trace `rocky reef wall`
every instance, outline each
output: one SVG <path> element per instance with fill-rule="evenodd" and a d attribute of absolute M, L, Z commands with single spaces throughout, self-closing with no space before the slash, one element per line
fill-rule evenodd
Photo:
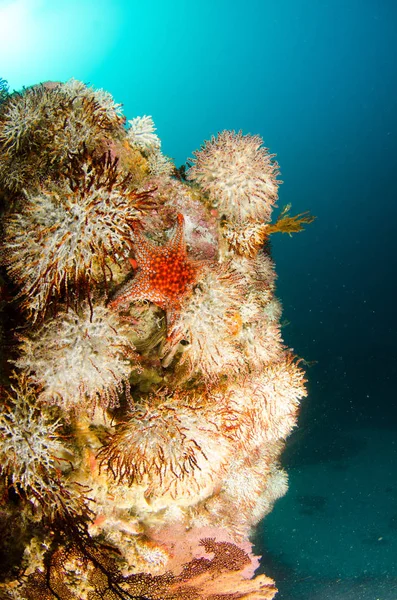
<path fill-rule="evenodd" d="M 304 374 L 298 359 L 282 339 L 280 303 L 275 295 L 276 275 L 268 237 L 276 231 L 299 231 L 309 216 L 290 217 L 286 210 L 275 224 L 270 222 L 278 196 L 278 163 L 259 137 L 225 130 L 203 144 L 185 166 L 178 168 L 164 155 L 151 117 L 141 116 L 127 122 L 120 107 L 108 93 L 72 80 L 65 83 L 49 82 L 9 94 L 3 81 L 0 96 L 1 309 L 0 530 L 3 540 L 0 597 L 34 599 L 271 599 L 277 593 L 273 582 L 263 575 L 254 577 L 259 558 L 252 555 L 249 533 L 287 490 L 287 476 L 278 463 L 285 441 L 296 423 L 300 400 L 306 395 Z"/>

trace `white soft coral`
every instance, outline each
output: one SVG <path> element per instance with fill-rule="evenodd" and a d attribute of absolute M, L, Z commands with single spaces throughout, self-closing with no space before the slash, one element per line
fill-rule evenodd
<path fill-rule="evenodd" d="M 35 333 L 23 339 L 21 356 L 16 362 L 17 366 L 32 374 L 32 377 L 44 388 L 39 397 L 41 401 L 58 405 L 67 411 L 85 412 L 92 413 L 97 403 L 105 408 L 118 405 L 118 397 L 133 368 L 139 368 L 134 348 L 128 338 L 126 327 L 121 324 L 116 314 L 103 306 L 95 306 L 92 314 L 87 303 L 79 313 L 71 309 L 60 313 L 55 319 L 46 322 L 37 329 Z"/>
<path fill-rule="evenodd" d="M 260 136 L 244 135 L 240 132 L 224 131 L 217 136 L 206 142 L 200 150 L 194 153 L 193 164 L 188 173 L 188 179 L 196 182 L 208 194 L 211 201 L 228 220 L 260 219 L 269 222 L 272 208 L 277 201 L 278 193 L 278 165 L 274 158 L 263 145 L 263 141 Z"/>
<path fill-rule="evenodd" d="M 144 115 L 144 116 L 135 118 L 128 121 L 130 127 L 127 133 L 127 138 L 131 146 L 136 147 L 142 150 L 153 151 L 160 148 L 161 143 L 159 137 L 154 133 L 156 130 L 152 117 Z"/>

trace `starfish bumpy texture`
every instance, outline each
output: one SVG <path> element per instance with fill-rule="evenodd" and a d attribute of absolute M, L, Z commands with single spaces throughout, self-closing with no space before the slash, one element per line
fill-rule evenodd
<path fill-rule="evenodd" d="M 198 263 L 188 258 L 184 234 L 184 216 L 178 212 L 175 232 L 166 244 L 159 246 L 151 241 L 143 235 L 138 222 L 133 223 L 135 258 L 138 270 L 133 280 L 122 287 L 110 302 L 110 308 L 116 308 L 126 306 L 132 302 L 143 300 L 148 300 L 166 311 L 168 327 L 173 323 L 180 309 L 182 299 L 187 295 L 195 281 L 199 267 Z"/>

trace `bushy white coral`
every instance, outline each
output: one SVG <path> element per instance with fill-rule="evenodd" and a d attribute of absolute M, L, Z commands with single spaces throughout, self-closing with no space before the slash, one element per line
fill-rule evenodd
<path fill-rule="evenodd" d="M 243 280 L 235 270 L 231 269 L 229 265 L 225 263 L 216 267 L 208 268 L 204 270 L 195 287 L 193 293 L 184 304 L 176 322 L 169 333 L 168 355 L 164 362 L 169 361 L 176 344 L 182 340 L 186 342 L 180 362 L 186 365 L 190 375 L 201 373 L 208 380 L 215 380 L 224 372 L 235 373 L 243 364 L 243 359 L 236 335 L 239 331 L 240 315 L 239 311 L 243 298 Z"/>
<path fill-rule="evenodd" d="M 262 398 L 262 402 L 258 403 L 258 421 L 261 425 L 267 440 L 272 441 L 286 439 L 296 425 L 298 411 L 300 400 L 308 394 L 305 388 L 305 375 L 292 354 L 285 354 L 283 358 L 267 366 L 261 375 L 255 383 L 257 386 L 256 391 Z"/>
<path fill-rule="evenodd" d="M 60 421 L 52 419 L 45 409 L 37 405 L 35 389 L 31 382 L 23 375 L 12 388 L 12 392 L 8 396 L 6 404 L 2 406 L 0 413 L 0 472 L 7 476 L 14 486 L 20 485 L 26 492 L 30 491 L 41 497 L 48 486 L 48 478 L 50 474 L 55 475 L 55 469 L 59 467 L 59 460 L 64 452 L 59 436 Z"/>
<path fill-rule="evenodd" d="M 257 525 L 261 519 L 271 511 L 276 500 L 284 496 L 288 490 L 288 477 L 285 471 L 280 468 L 277 464 L 273 462 L 270 468 L 270 472 L 267 478 L 266 486 L 262 486 L 262 492 L 251 514 L 252 524 Z M 273 451 L 274 455 L 280 453 L 280 448 L 275 447 Z M 268 453 L 271 454 L 270 448 Z"/>
<path fill-rule="evenodd" d="M 232 447 L 225 437 L 220 448 L 219 443 L 219 429 L 215 422 L 214 414 L 208 411 L 199 395 L 181 391 L 167 394 L 167 390 L 146 402 L 137 402 L 130 411 L 129 418 L 119 425 L 114 433 L 98 454 L 102 469 L 106 467 L 110 475 L 121 483 L 125 483 L 129 485 L 140 484 L 147 486 L 146 497 L 155 498 L 169 493 L 177 501 L 193 494 L 210 494 Z"/>
<path fill-rule="evenodd" d="M 97 404 L 104 407 L 117 405 L 124 384 L 128 384 L 128 378 L 132 370 L 139 368 L 133 346 L 127 336 L 127 329 L 120 322 L 116 314 L 103 306 L 95 306 L 92 314 L 87 303 L 78 313 L 71 309 L 58 314 L 56 318 L 43 324 L 29 337 L 22 338 L 21 355 L 15 364 L 29 373 L 44 388 L 39 397 L 41 401 L 56 404 L 67 410 L 92 413 Z"/>
<path fill-rule="evenodd" d="M 274 298 L 275 276 L 274 264 L 270 258 L 263 253 L 259 253 L 254 258 L 236 257 L 230 262 L 243 279 L 245 288 L 244 301 L 241 306 L 240 311 L 242 322 L 240 338 L 245 359 L 250 369 L 261 370 L 265 364 L 278 360 L 284 351 L 284 347 L 278 322 L 273 312 L 281 307 Z"/>
<path fill-rule="evenodd" d="M 152 117 L 144 115 L 143 117 L 137 117 L 128 121 L 130 126 L 127 133 L 127 138 L 131 146 L 139 148 L 139 149 L 151 152 L 160 148 L 161 143 L 159 137 L 154 133 L 156 130 Z"/>
<path fill-rule="evenodd" d="M 264 367 L 262 371 L 237 383 L 233 383 L 230 387 L 227 396 L 216 390 L 213 393 L 213 401 L 218 407 L 219 411 L 225 410 L 233 420 L 233 413 L 238 423 L 234 433 L 237 440 L 245 446 L 248 453 L 265 443 L 274 442 L 287 438 L 296 424 L 297 413 L 299 405 L 301 399 L 306 396 L 304 372 L 298 366 L 293 355 L 285 354 L 282 358 Z"/>
<path fill-rule="evenodd" d="M 263 310 L 264 312 L 264 317 L 267 321 L 267 322 L 275 324 L 279 323 L 282 313 L 282 306 L 280 302 L 277 298 L 273 298 L 272 300 L 267 303 Z"/>
<path fill-rule="evenodd" d="M 48 96 L 44 93 L 37 98 L 37 103 L 32 110 L 32 100 L 29 93 L 21 95 L 17 94 L 11 97 L 2 116 L 2 126 L 0 129 L 0 141 L 4 149 L 10 152 L 17 152 L 30 146 L 33 142 L 34 138 L 31 134 L 34 129 L 38 125 L 43 108 Z"/>
<path fill-rule="evenodd" d="M 109 137 L 110 130 L 121 136 L 124 119 L 120 104 L 116 104 L 110 94 L 102 90 L 95 90 L 76 80 L 72 79 L 65 83 L 51 82 L 29 88 L 22 93 L 13 93 L 7 101 L 0 119 L 0 145 L 8 151 L 1 158 L 0 165 L 8 168 L 20 171 L 19 178 L 23 181 L 23 172 L 26 166 L 26 156 L 21 156 L 21 149 L 25 152 L 42 153 L 41 160 L 50 158 L 52 163 L 67 160 L 69 156 L 76 153 L 85 146 L 92 149 L 104 139 Z M 10 182 L 13 178 L 12 172 L 9 172 Z"/>
<path fill-rule="evenodd" d="M 154 177 L 169 176 L 173 173 L 175 168 L 172 160 L 161 152 L 161 142 L 159 137 L 154 133 L 156 130 L 152 117 L 146 115 L 142 117 L 137 117 L 129 121 L 130 127 L 127 132 L 127 140 L 132 147 L 141 150 L 147 156 L 150 175 Z"/>
<path fill-rule="evenodd" d="M 78 100 L 81 104 L 84 98 L 85 99 L 95 104 L 96 116 L 96 120 L 99 125 L 100 121 L 100 116 L 104 116 L 111 122 L 116 123 L 120 123 L 124 121 L 124 117 L 121 103 L 116 103 L 110 93 L 102 89 L 95 89 L 92 87 L 87 86 L 82 82 L 72 78 L 65 83 L 60 85 L 60 92 L 75 103 Z"/>
<path fill-rule="evenodd" d="M 260 319 L 256 322 L 252 322 L 242 329 L 241 340 L 244 346 L 244 355 L 252 370 L 261 370 L 264 366 L 277 360 L 282 356 L 285 349 L 279 325 L 267 321 L 265 315 L 261 314 Z"/>
<path fill-rule="evenodd" d="M 131 235 L 130 223 L 141 215 L 140 207 L 144 205 L 132 190 L 121 189 L 117 182 L 111 189 L 103 182 L 95 182 L 90 188 L 86 184 L 90 176 L 92 165 L 83 163 L 80 185 L 75 189 L 66 177 L 56 187 L 52 186 L 37 193 L 25 193 L 26 199 L 19 210 L 5 219 L 5 231 L 4 248 L 8 273 L 21 287 L 20 294 L 27 309 L 36 317 L 39 312 L 45 310 L 50 301 L 73 286 L 89 287 L 99 280 L 103 280 L 111 262 L 116 260 L 115 254 L 125 251 Z"/>
<path fill-rule="evenodd" d="M 235 222 L 225 222 L 222 227 L 221 232 L 228 245 L 228 249 L 230 253 L 234 253 L 241 256 L 254 257 L 258 254 L 259 250 L 263 247 L 267 232 L 267 225 L 261 221 L 252 221 L 250 220 L 243 223 Z"/>
<path fill-rule="evenodd" d="M 259 219 L 269 222 L 272 209 L 277 200 L 279 180 L 277 182 L 278 166 L 273 157 L 263 145 L 263 141 L 260 136 L 244 135 L 240 132 L 224 131 L 217 136 L 206 142 L 200 150 L 195 152 L 191 167 L 188 172 L 188 179 L 196 182 L 208 194 L 211 201 L 228 220 L 233 220 Z"/>
<path fill-rule="evenodd" d="M 160 150 L 155 150 L 149 154 L 148 159 L 148 164 L 150 173 L 153 177 L 157 177 L 162 176 L 169 177 L 175 172 L 175 167 L 171 159 L 163 154 Z"/>

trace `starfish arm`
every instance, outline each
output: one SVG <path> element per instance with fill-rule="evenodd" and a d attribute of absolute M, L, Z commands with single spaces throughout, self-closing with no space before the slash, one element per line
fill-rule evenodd
<path fill-rule="evenodd" d="M 149 300 L 150 290 L 145 276 L 143 272 L 138 272 L 133 279 L 121 287 L 108 305 L 112 308 L 117 308 L 123 306 L 128 306 L 130 303 L 141 300 Z"/>
<path fill-rule="evenodd" d="M 134 234 L 133 238 L 135 258 L 139 265 L 146 261 L 148 255 L 154 254 L 158 254 L 160 247 L 150 240 L 142 233 L 140 224 L 136 222 L 132 226 Z"/>
<path fill-rule="evenodd" d="M 177 217 L 177 221 L 176 228 L 172 236 L 169 241 L 168 246 L 170 250 L 176 252 L 180 255 L 186 255 L 186 248 L 184 234 L 184 217 L 182 213 L 178 213 Z"/>

